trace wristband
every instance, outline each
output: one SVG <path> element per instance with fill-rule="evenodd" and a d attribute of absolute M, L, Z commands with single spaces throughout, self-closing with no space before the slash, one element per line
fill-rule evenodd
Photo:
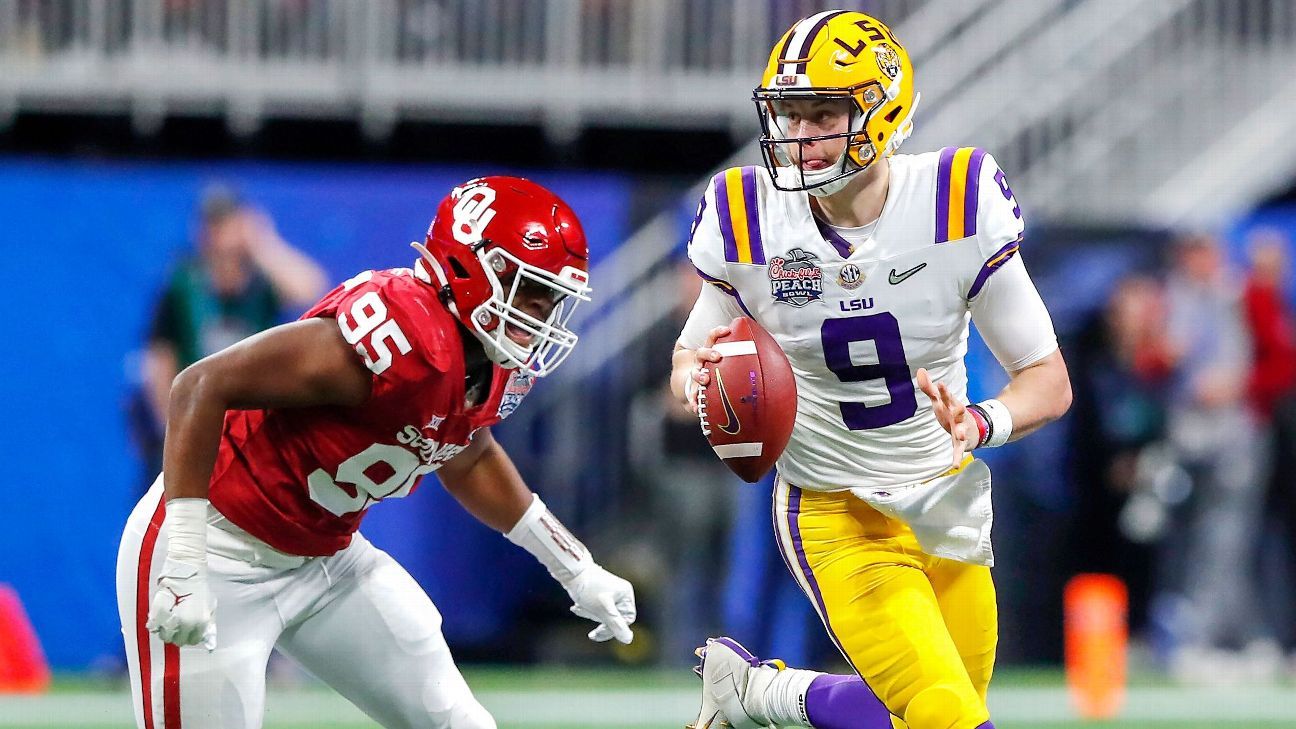
<path fill-rule="evenodd" d="M 206 565 L 206 531 L 209 501 L 204 498 L 175 498 L 166 500 L 166 508 L 165 525 L 167 529 L 167 558 L 175 561 L 197 566 Z"/>
<path fill-rule="evenodd" d="M 1013 424 L 1011 414 L 1005 405 L 997 399 L 988 399 L 974 405 L 985 416 L 988 427 L 988 432 L 984 439 L 983 447 L 998 447 L 1007 443 L 1013 431 Z"/>
<path fill-rule="evenodd" d="M 695 400 L 699 385 L 694 378 L 694 375 L 700 368 L 694 367 L 688 370 L 686 380 L 684 386 L 684 393 L 686 402 L 692 404 Z"/>
<path fill-rule="evenodd" d="M 966 409 L 969 414 L 972 418 L 977 427 L 978 435 L 974 448 L 979 448 L 984 446 L 989 436 L 990 431 L 989 420 L 984 410 L 976 404 L 969 404 Z"/>
<path fill-rule="evenodd" d="M 564 584 L 578 575 L 594 562 L 587 548 L 550 512 L 537 494 L 533 494 L 533 501 L 516 524 L 505 536 L 511 542 L 529 552 L 544 565 L 555 579 Z"/>

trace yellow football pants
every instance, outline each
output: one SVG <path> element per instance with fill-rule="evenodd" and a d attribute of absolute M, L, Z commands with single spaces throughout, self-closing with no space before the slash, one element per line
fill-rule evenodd
<path fill-rule="evenodd" d="M 904 523 L 886 517 L 849 492 L 822 493 L 800 489 L 779 479 L 775 485 L 773 518 L 780 549 L 788 567 L 816 609 L 834 643 L 895 718 L 894 725 L 911 729 L 974 729 L 989 719 L 985 698 L 993 668 L 997 639 L 997 609 L 990 569 L 923 554 L 913 533 Z"/>

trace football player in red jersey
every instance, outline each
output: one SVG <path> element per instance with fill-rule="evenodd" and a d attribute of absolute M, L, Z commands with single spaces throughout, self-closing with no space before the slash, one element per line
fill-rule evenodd
<path fill-rule="evenodd" d="M 554 370 L 577 340 L 566 325 L 575 304 L 588 298 L 587 249 L 581 226 L 570 208 L 546 188 L 516 177 L 486 177 L 460 185 L 441 203 L 414 268 L 363 272 L 332 291 L 298 321 L 263 332 L 189 367 L 173 382 L 162 475 L 132 513 L 122 538 L 117 565 L 118 604 L 126 643 L 137 726 L 147 729 L 260 727 L 263 718 L 265 665 L 273 647 L 291 656 L 385 727 L 494 728 L 494 721 L 466 687 L 442 635 L 439 610 L 405 570 L 356 531 L 366 509 L 379 499 L 404 497 L 431 471 L 472 515 L 536 556 L 572 597 L 572 612 L 596 622 L 591 639 L 630 642 L 636 607 L 631 584 L 601 568 L 526 485 L 488 428 L 512 412 L 537 378 Z"/>

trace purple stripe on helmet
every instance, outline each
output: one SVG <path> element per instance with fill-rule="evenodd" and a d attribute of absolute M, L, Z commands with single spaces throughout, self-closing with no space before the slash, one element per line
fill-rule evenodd
<path fill-rule="evenodd" d="M 843 14 L 847 11 L 836 11 L 826 15 L 818 20 L 805 37 L 799 50 L 796 57 L 798 59 L 806 59 L 808 56 L 813 45 L 814 40 L 823 27 L 833 18 Z M 807 64 L 805 60 L 801 60 L 797 65 L 797 74 L 805 74 L 807 71 Z"/>
<path fill-rule="evenodd" d="M 742 167 L 741 177 L 747 221 L 749 248 L 753 264 L 766 264 L 762 241 L 756 184 L 756 168 L 752 166 Z"/>
<path fill-rule="evenodd" d="M 953 159 L 957 150 L 951 146 L 942 149 L 939 156 L 937 172 L 936 203 L 936 228 L 935 243 L 943 243 L 949 240 L 948 221 L 949 216 L 950 178 Z"/>
<path fill-rule="evenodd" d="M 986 721 L 977 727 L 976 729 L 996 729 L 991 721 Z"/>
<path fill-rule="evenodd" d="M 752 314 L 741 298 L 735 287 L 726 281 L 709 275 L 704 272 L 695 266 L 695 270 L 703 280 L 717 287 L 718 289 L 734 298 L 741 309 L 748 317 L 755 318 Z"/>
<path fill-rule="evenodd" d="M 814 601 L 818 612 L 831 640 L 846 659 L 851 660 L 844 647 L 832 629 L 824 601 L 816 579 L 806 557 L 799 529 L 799 516 L 802 490 L 794 485 L 789 484 L 787 523 L 793 547 L 799 567 L 810 589 L 809 597 Z"/>
<path fill-rule="evenodd" d="M 724 243 L 725 260 L 729 262 L 738 262 L 736 239 L 734 233 L 730 209 L 728 203 L 726 176 L 723 172 L 714 177 L 716 204 L 721 233 Z"/>
<path fill-rule="evenodd" d="M 966 297 L 969 301 L 977 295 L 992 274 L 1008 261 L 1016 254 L 1022 239 L 1018 238 L 1002 247 L 999 251 L 989 258 L 978 273 Z"/>
<path fill-rule="evenodd" d="M 713 642 L 724 645 L 734 651 L 750 665 L 756 667 L 760 665 L 760 660 L 736 641 L 727 637 L 713 638 Z"/>
<path fill-rule="evenodd" d="M 778 59 L 781 65 L 789 58 L 789 54 L 791 50 L 790 46 L 795 35 L 795 29 L 800 22 L 798 19 L 789 29 L 786 35 L 786 39 L 779 53 Z"/>
<path fill-rule="evenodd" d="M 986 154 L 983 149 L 975 148 L 971 154 L 968 165 L 965 187 L 964 222 L 963 228 L 964 236 L 975 236 L 979 197 L 979 177 L 983 160 Z"/>
<path fill-rule="evenodd" d="M 852 248 L 851 244 L 839 235 L 831 226 L 812 214 L 815 224 L 819 231 L 826 241 L 830 243 L 842 258 L 848 258 L 852 252 Z"/>

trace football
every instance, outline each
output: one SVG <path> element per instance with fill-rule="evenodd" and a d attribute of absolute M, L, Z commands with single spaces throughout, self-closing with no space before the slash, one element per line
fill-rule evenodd
<path fill-rule="evenodd" d="M 764 477 L 774 465 L 788 443 L 795 420 L 797 405 L 796 386 L 788 358 L 773 338 L 751 318 L 739 317 L 729 324 L 731 333 L 717 341 L 715 348 L 723 357 L 719 363 L 707 363 L 704 369 L 710 372 L 710 382 L 698 395 L 698 413 L 703 432 L 717 455 L 744 481 L 754 483 Z"/>

